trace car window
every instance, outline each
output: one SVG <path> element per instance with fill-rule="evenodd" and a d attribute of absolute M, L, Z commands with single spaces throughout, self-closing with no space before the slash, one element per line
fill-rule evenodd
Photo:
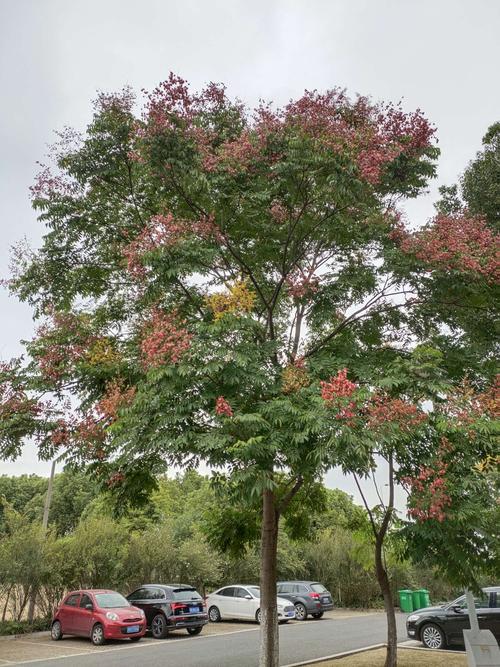
<path fill-rule="evenodd" d="M 259 597 L 260 599 L 260 588 L 256 586 L 249 586 L 248 589 L 249 593 L 254 597 L 258 599 Z"/>
<path fill-rule="evenodd" d="M 227 587 L 221 590 L 220 590 L 218 594 L 221 595 L 229 597 L 234 597 L 235 587 Z"/>
<path fill-rule="evenodd" d="M 145 588 L 140 588 L 135 591 L 129 595 L 127 599 L 130 601 L 144 600 L 147 599 L 147 592 Z"/>
<path fill-rule="evenodd" d="M 249 593 L 246 589 L 239 587 L 237 589 L 236 587 L 235 597 L 244 598 L 245 598 L 245 596 L 249 595 Z"/>
<path fill-rule="evenodd" d="M 304 585 L 297 585 L 297 592 L 300 593 L 306 593 L 308 592 L 308 588 Z"/>
<path fill-rule="evenodd" d="M 82 608 L 84 608 L 89 604 L 93 605 L 91 598 L 88 595 L 84 594 L 83 594 L 81 598 L 79 606 Z"/>
<path fill-rule="evenodd" d="M 164 592 L 161 588 L 157 587 L 152 587 L 145 589 L 146 591 L 146 598 L 144 599 L 152 600 L 156 600 L 163 599 L 166 597 Z"/>
<path fill-rule="evenodd" d="M 492 591 L 489 595 L 489 607 L 497 609 L 500 608 L 500 597 L 496 591 Z"/>
<path fill-rule="evenodd" d="M 474 599 L 475 607 L 480 608 L 488 607 L 490 602 L 488 594 L 484 593 L 479 597 L 475 595 Z M 463 596 L 456 600 L 452 605 L 453 607 L 457 606 L 465 610 L 467 609 L 467 601 L 465 596 Z"/>
<path fill-rule="evenodd" d="M 100 593 L 95 595 L 96 601 L 99 607 L 104 608 L 112 608 L 129 607 L 130 605 L 129 601 L 125 597 L 118 593 Z"/>
<path fill-rule="evenodd" d="M 315 592 L 321 593 L 325 593 L 328 591 L 327 590 L 322 584 L 316 583 L 315 584 L 311 584 L 311 589 Z"/>
<path fill-rule="evenodd" d="M 278 593 L 282 593 L 289 594 L 293 592 L 293 590 L 294 586 L 290 584 L 283 584 L 278 587 Z"/>
<path fill-rule="evenodd" d="M 68 606 L 76 607 L 78 603 L 79 597 L 80 599 L 80 594 L 74 594 L 70 596 L 65 600 L 64 604 Z"/>
<path fill-rule="evenodd" d="M 202 599 L 201 595 L 193 588 L 181 588 L 177 589 L 172 589 L 172 599 L 179 601 L 200 600 Z"/>

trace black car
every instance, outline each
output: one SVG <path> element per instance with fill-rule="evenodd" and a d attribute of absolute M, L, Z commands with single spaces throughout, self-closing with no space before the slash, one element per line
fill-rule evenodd
<path fill-rule="evenodd" d="M 452 602 L 438 607 L 429 607 L 418 610 L 408 616 L 406 623 L 408 638 L 419 640 L 428 648 L 435 649 L 441 649 L 449 646 L 464 645 L 463 630 L 470 629 L 470 625 L 465 594 Z M 480 629 L 489 629 L 500 644 L 500 587 L 484 588 L 481 597 L 475 597 L 475 602 Z"/>
<path fill-rule="evenodd" d="M 127 600 L 135 606 L 144 610 L 146 617 L 147 627 L 156 639 L 166 638 L 170 630 L 185 629 L 191 635 L 196 635 L 200 633 L 203 627 L 208 621 L 204 600 L 194 587 L 181 584 L 146 584 L 137 589 L 127 596 Z"/>
<path fill-rule="evenodd" d="M 287 599 L 294 603 L 297 620 L 305 620 L 310 613 L 313 618 L 318 619 L 322 617 L 325 611 L 333 609 L 333 600 L 331 594 L 321 583 L 313 581 L 286 581 L 277 583 L 277 594 L 281 597 Z"/>

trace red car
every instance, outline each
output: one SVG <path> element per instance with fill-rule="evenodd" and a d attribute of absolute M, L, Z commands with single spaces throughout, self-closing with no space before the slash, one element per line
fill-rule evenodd
<path fill-rule="evenodd" d="M 127 638 L 134 642 L 140 640 L 146 631 L 146 621 L 144 611 L 130 604 L 126 598 L 117 592 L 109 590 L 82 590 L 69 593 L 54 613 L 51 629 L 51 639 L 60 640 L 65 634 L 89 637 L 94 645 L 103 645 L 107 639 L 123 639 Z"/>

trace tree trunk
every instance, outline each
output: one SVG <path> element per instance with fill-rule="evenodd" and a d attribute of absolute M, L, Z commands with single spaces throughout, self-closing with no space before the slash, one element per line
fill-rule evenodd
<path fill-rule="evenodd" d="M 274 492 L 266 489 L 263 493 L 263 510 L 261 536 L 261 565 L 260 588 L 261 620 L 260 638 L 261 636 L 259 667 L 279 667 L 279 636 L 277 610 L 276 578 L 277 574 L 277 548 L 279 513 Z"/>
<path fill-rule="evenodd" d="M 387 652 L 386 656 L 385 667 L 397 667 L 397 632 L 395 612 L 391 588 L 387 572 L 383 564 L 382 555 L 382 540 L 377 539 L 375 556 L 376 566 L 376 575 L 383 597 L 387 621 Z"/>

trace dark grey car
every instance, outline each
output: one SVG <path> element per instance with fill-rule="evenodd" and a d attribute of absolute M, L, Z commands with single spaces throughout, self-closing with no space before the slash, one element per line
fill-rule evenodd
<path fill-rule="evenodd" d="M 280 597 L 290 600 L 295 605 L 296 617 L 297 620 L 305 620 L 309 614 L 314 618 L 319 620 L 323 615 L 324 611 L 330 610 L 334 607 L 332 597 L 330 593 L 321 583 L 313 581 L 286 581 L 277 583 L 277 592 Z"/>

